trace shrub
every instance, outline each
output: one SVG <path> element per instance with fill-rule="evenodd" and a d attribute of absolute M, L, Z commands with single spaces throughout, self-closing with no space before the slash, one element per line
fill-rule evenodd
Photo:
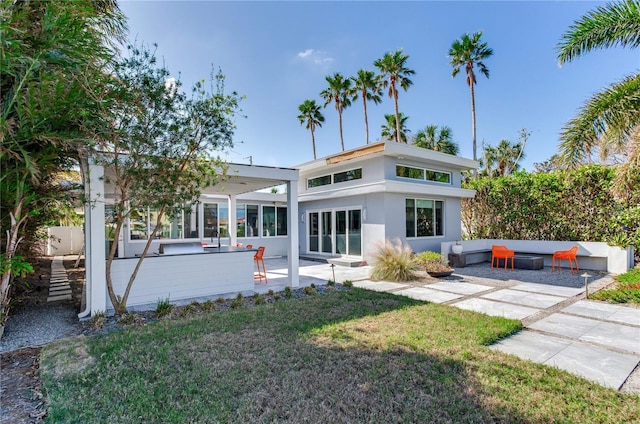
<path fill-rule="evenodd" d="M 628 272 L 614 277 L 617 282 L 615 289 L 600 290 L 589 297 L 598 300 L 605 300 L 614 303 L 633 303 L 640 304 L 640 269 L 636 268 L 629 271 Z"/>
<path fill-rule="evenodd" d="M 180 316 L 182 316 L 182 317 L 190 315 L 196 312 L 197 310 L 197 308 L 192 304 L 188 304 L 184 306 L 183 306 L 180 311 Z"/>
<path fill-rule="evenodd" d="M 350 280 L 346 280 L 343 282 L 343 286 L 346 287 L 350 288 L 353 287 L 353 282 Z"/>
<path fill-rule="evenodd" d="M 270 290 L 267 292 L 267 295 L 272 296 L 274 295 L 274 291 L 272 289 L 268 289 Z"/>
<path fill-rule="evenodd" d="M 310 286 L 304 287 L 304 293 L 309 296 L 312 296 L 317 294 L 317 292 L 316 288 L 312 285 Z"/>
<path fill-rule="evenodd" d="M 431 251 L 425 251 L 415 256 L 416 263 L 423 267 L 426 271 L 439 272 L 443 272 L 451 270 L 446 259 L 443 254 Z"/>
<path fill-rule="evenodd" d="M 281 296 L 279 294 L 275 294 L 274 296 L 274 300 L 277 301 L 281 300 Z"/>
<path fill-rule="evenodd" d="M 232 309 L 235 309 L 244 306 L 244 299 L 241 293 L 238 293 L 236 297 L 231 303 L 230 305 Z"/>
<path fill-rule="evenodd" d="M 156 318 L 160 318 L 164 317 L 168 315 L 173 311 L 174 307 L 175 306 L 170 303 L 169 298 L 165 298 L 167 299 L 159 299 L 156 307 L 154 311 L 154 316 L 155 314 Z"/>
<path fill-rule="evenodd" d="M 226 301 L 223 297 L 219 297 L 216 299 L 216 303 L 220 304 L 224 304 Z"/>
<path fill-rule="evenodd" d="M 254 296 L 254 304 L 257 305 L 261 305 L 266 303 L 266 302 L 265 298 L 259 295 L 255 295 L 257 296 Z"/>
<path fill-rule="evenodd" d="M 331 287 L 335 286 L 335 281 L 331 280 L 328 280 L 327 283 L 327 285 Z"/>
<path fill-rule="evenodd" d="M 284 297 L 287 299 L 291 299 L 292 295 L 292 292 L 291 287 L 287 286 L 284 290 Z"/>
<path fill-rule="evenodd" d="M 137 324 L 140 320 L 139 316 L 136 313 L 130 312 L 124 314 L 119 318 L 118 323 L 120 325 L 124 326 Z"/>
<path fill-rule="evenodd" d="M 103 311 L 99 311 L 89 319 L 88 323 L 90 327 L 93 331 L 97 331 L 103 328 L 106 322 L 106 316 L 104 312 Z"/>
<path fill-rule="evenodd" d="M 216 309 L 216 304 L 211 300 L 205 300 L 207 301 L 203 302 L 202 307 L 204 311 L 211 311 Z"/>
<path fill-rule="evenodd" d="M 370 279 L 396 282 L 411 281 L 418 278 L 414 271 L 418 268 L 410 247 L 397 238 L 395 244 L 387 240 L 378 250 L 374 257 L 374 267 Z"/>

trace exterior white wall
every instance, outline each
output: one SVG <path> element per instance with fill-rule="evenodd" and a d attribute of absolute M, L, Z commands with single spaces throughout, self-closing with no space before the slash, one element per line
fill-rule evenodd
<path fill-rule="evenodd" d="M 48 256 L 60 255 L 79 254 L 81 253 L 84 243 L 84 233 L 82 227 L 60 226 L 53 226 L 51 227 L 47 227 L 47 236 L 46 250 L 45 254 Z"/>
<path fill-rule="evenodd" d="M 240 292 L 248 292 L 254 290 L 254 251 L 240 251 L 231 253 L 209 253 L 185 255 L 151 256 L 145 258 L 134 282 L 128 299 L 127 306 L 155 304 L 159 300 L 168 299 L 172 301 L 191 298 L 219 295 Z M 122 258 L 114 260 L 112 267 L 112 276 L 115 294 L 123 294 L 129 279 L 138 261 L 138 258 Z M 114 306 L 109 302 L 107 309 L 112 310 Z"/>

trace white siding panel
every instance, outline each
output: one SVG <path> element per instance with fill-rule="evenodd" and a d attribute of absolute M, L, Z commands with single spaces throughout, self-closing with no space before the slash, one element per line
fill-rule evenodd
<path fill-rule="evenodd" d="M 244 252 L 196 254 L 153 257 L 145 258 L 134 283 L 126 306 L 142 305 L 156 302 L 160 299 L 176 300 L 204 296 L 209 296 L 237 292 L 250 291 L 254 289 L 253 274 L 254 270 L 253 251 Z M 112 276 L 115 293 L 120 294 L 124 293 L 129 278 L 139 258 L 115 259 L 112 268 Z"/>

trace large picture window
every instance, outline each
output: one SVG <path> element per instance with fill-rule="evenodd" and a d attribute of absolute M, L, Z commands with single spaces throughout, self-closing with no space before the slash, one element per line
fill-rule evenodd
<path fill-rule="evenodd" d="M 263 206 L 262 210 L 263 228 L 263 237 L 283 236 L 287 235 L 287 207 Z"/>
<path fill-rule="evenodd" d="M 444 201 L 425 199 L 406 199 L 406 203 L 405 207 L 406 213 L 406 237 L 431 237 L 444 235 Z"/>

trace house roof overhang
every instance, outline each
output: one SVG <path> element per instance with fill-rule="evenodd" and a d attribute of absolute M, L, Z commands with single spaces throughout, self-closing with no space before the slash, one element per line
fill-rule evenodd
<path fill-rule="evenodd" d="M 298 165 L 295 167 L 304 173 L 322 168 L 331 167 L 349 161 L 355 162 L 361 160 L 384 156 L 394 157 L 400 160 L 414 160 L 422 162 L 438 163 L 463 170 L 470 170 L 479 168 L 479 162 L 469 159 L 436 151 L 402 143 L 392 142 L 380 142 L 367 145 Z"/>

